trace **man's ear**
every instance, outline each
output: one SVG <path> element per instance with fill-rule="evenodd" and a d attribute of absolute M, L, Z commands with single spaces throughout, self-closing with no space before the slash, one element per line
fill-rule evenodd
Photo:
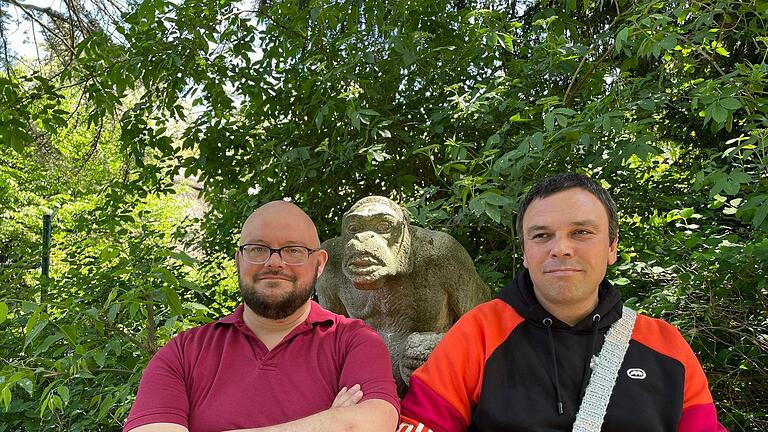
<path fill-rule="evenodd" d="M 617 236 L 614 240 L 609 246 L 608 266 L 614 264 L 617 260 L 617 251 L 618 237 L 618 233 Z"/>
<path fill-rule="evenodd" d="M 328 258 L 328 254 L 326 250 L 322 249 L 321 249 L 314 253 L 317 255 L 318 264 L 317 265 L 317 275 L 318 277 L 323 273 L 326 262 L 327 264 Z"/>

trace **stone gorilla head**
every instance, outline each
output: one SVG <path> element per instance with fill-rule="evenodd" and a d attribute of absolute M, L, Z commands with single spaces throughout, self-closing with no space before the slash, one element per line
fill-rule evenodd
<path fill-rule="evenodd" d="M 342 226 L 342 238 L 344 243 L 343 272 L 352 282 L 356 288 L 366 290 L 379 289 L 386 278 L 410 272 L 412 265 L 410 256 L 411 240 L 406 213 L 400 206 L 387 198 L 378 196 L 369 196 L 355 203 L 343 217 Z"/>

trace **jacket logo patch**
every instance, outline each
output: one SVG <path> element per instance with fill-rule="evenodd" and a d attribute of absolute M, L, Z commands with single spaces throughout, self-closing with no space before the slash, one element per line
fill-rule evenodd
<path fill-rule="evenodd" d="M 627 370 L 627 376 L 632 379 L 641 380 L 645 379 L 647 375 L 645 371 L 643 369 L 639 368 L 631 368 Z"/>

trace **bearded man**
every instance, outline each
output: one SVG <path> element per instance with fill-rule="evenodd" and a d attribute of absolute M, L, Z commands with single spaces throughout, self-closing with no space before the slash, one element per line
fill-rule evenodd
<path fill-rule="evenodd" d="M 314 223 L 300 208 L 288 202 L 274 201 L 261 207 L 251 214 L 243 225 L 239 247 L 235 254 L 240 289 L 244 302 L 230 315 L 215 322 L 183 332 L 173 339 L 154 356 L 144 372 L 135 402 L 123 428 L 123 432 L 204 432 L 237 431 L 245 432 L 358 431 L 393 431 L 397 426 L 399 405 L 386 347 L 377 334 L 362 322 L 329 312 L 310 300 L 317 277 L 322 273 L 329 256 L 322 249 Z"/>

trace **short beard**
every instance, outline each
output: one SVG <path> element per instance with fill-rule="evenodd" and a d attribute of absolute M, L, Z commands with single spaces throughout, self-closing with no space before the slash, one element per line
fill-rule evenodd
<path fill-rule="evenodd" d="M 238 280 L 242 298 L 245 304 L 256 314 L 267 319 L 278 320 L 286 318 L 295 312 L 310 299 L 314 291 L 317 278 L 317 272 L 318 266 L 316 265 L 312 280 L 307 284 L 303 286 L 299 285 L 296 281 L 292 282 L 294 288 L 283 296 L 275 301 L 270 301 L 256 289 L 252 286 L 247 286 L 243 282 L 240 275 L 238 273 Z"/>

